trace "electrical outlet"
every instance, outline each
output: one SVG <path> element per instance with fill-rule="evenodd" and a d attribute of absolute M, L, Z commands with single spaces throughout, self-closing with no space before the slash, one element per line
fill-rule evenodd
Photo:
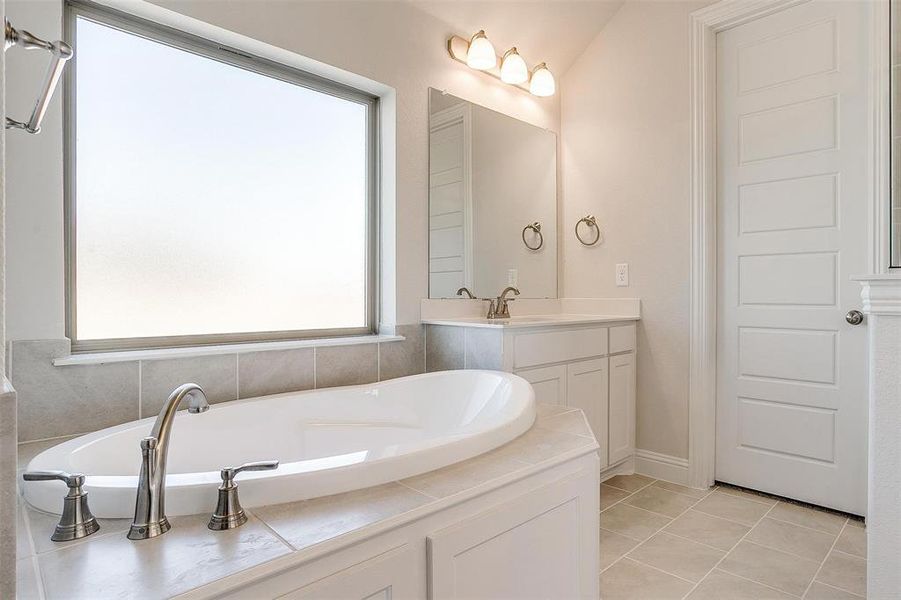
<path fill-rule="evenodd" d="M 518 287 L 518 269 L 507 269 L 507 285 L 509 286 Z"/>
<path fill-rule="evenodd" d="M 629 286 L 629 267 L 628 263 L 622 263 L 620 264 L 616 264 L 615 271 L 615 282 L 617 287 L 625 287 Z"/>

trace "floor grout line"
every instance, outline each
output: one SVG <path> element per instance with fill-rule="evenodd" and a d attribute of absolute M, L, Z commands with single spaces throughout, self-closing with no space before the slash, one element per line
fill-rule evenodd
<path fill-rule="evenodd" d="M 600 571 L 601 575 L 626 559 L 693 585 L 683 597 L 683 600 L 690 595 L 717 570 L 791 597 L 802 598 L 807 595 L 814 582 L 857 596 L 857 594 L 835 585 L 818 582 L 817 579 L 829 557 L 835 552 L 864 561 L 867 559 L 835 548 L 840 537 L 848 526 L 849 518 L 845 516 L 845 521 L 837 534 L 806 526 L 770 516 L 773 510 L 779 505 L 780 501 L 771 504 L 749 500 L 758 504 L 770 506 L 767 511 L 751 525 L 704 512 L 695 508 L 698 504 L 721 488 L 713 487 L 701 498 L 696 498 L 657 486 L 664 491 L 694 499 L 693 503 L 675 517 L 670 516 L 630 504 L 626 505 L 650 514 L 669 518 L 668 523 L 643 540 L 638 540 L 623 533 L 600 527 L 603 531 L 622 536 L 638 544 Z M 785 591 L 763 582 L 721 568 L 722 564 L 742 542 L 746 541 L 770 550 L 779 552 L 811 562 L 817 562 L 813 559 L 746 538 L 766 519 L 768 519 L 814 532 L 834 536 L 830 549 L 819 563 L 819 567 L 801 596 Z M 662 532 L 684 540 L 724 553 L 722 558 L 696 582 L 692 582 L 680 576 L 645 562 L 631 555 Z M 695 510 L 706 516 L 747 527 L 748 531 L 727 550 L 666 531 L 666 528 L 691 510 Z M 601 513 L 627 501 L 638 493 L 654 485 L 659 480 L 655 480 L 650 483 L 629 494 L 606 508 Z M 723 494 L 740 500 L 746 499 L 736 494 L 730 494 L 723 492 Z M 629 492 L 615 486 L 609 486 L 622 491 Z"/>
<path fill-rule="evenodd" d="M 617 561 L 627 560 L 638 563 L 643 566 L 659 572 L 672 577 L 676 578 L 692 585 L 696 583 L 683 577 L 669 572 L 665 570 L 655 566 L 649 564 L 630 556 L 626 555 Z"/>
<path fill-rule="evenodd" d="M 808 584 L 802 597 L 805 597 L 821 572 L 825 564 L 829 557 L 835 549 L 836 544 L 847 526 L 848 519 L 846 517 L 845 522 L 833 541 L 829 550 L 824 557 L 810 582 Z"/>
<path fill-rule="evenodd" d="M 683 600 L 696 590 L 700 584 L 708 578 L 728 557 L 736 547 L 738 547 L 760 522 L 777 506 L 775 504 L 770 507 L 768 511 L 761 516 L 754 525 L 750 527 L 748 531 L 740 538 L 708 572 L 683 596 L 682 595 Z"/>
<path fill-rule="evenodd" d="M 838 591 L 845 592 L 850 595 L 856 598 L 860 598 L 862 600 L 866 600 L 866 597 L 837 586 L 833 584 L 829 584 L 815 579 L 811 583 L 811 587 L 813 583 L 817 583 L 821 585 Z"/>
<path fill-rule="evenodd" d="M 784 595 L 794 598 L 799 598 L 803 600 L 803 597 L 785 591 L 768 584 L 752 579 L 746 576 L 741 575 L 722 569 L 718 569 L 729 575 L 755 584 L 772 590 Z"/>
<path fill-rule="evenodd" d="M 675 517 L 671 517 L 629 505 L 630 507 L 638 509 L 653 515 L 664 516 L 669 519 L 669 521 L 629 551 L 606 567 L 601 570 L 601 574 L 610 569 L 625 558 L 627 558 L 642 565 L 650 567 L 667 574 L 685 581 L 688 581 L 676 575 L 667 572 L 629 556 L 633 552 L 638 549 L 648 541 L 652 539 L 660 533 L 673 522 L 690 510 L 694 506 L 710 495 L 712 491 L 703 497 L 705 498 L 698 499 L 678 515 Z M 653 480 L 649 485 L 653 485 L 657 480 Z"/>
<path fill-rule="evenodd" d="M 839 535 L 838 533 L 834 533 L 830 531 L 825 531 L 825 530 L 807 526 L 797 523 L 783 519 L 780 519 L 776 517 L 769 516 L 768 518 L 779 522 L 784 523 L 809 530 L 830 535 Z M 844 528 L 844 523 L 843 525 L 839 530 L 839 534 Z"/>
<path fill-rule="evenodd" d="M 686 536 L 674 533 L 665 529 L 662 533 L 675 537 L 688 541 L 692 542 L 696 544 L 722 552 L 728 553 L 732 548 L 725 550 L 722 548 L 718 547 L 686 537 Z"/>
<path fill-rule="evenodd" d="M 800 555 L 793 552 L 772 546 L 758 541 L 753 539 L 748 539 L 747 542 L 767 549 L 772 551 L 779 552 L 785 554 L 811 562 L 816 563 L 821 562 L 816 559 Z"/>
<path fill-rule="evenodd" d="M 724 494 L 732 497 L 770 506 L 780 503 L 782 500 L 773 499 L 762 496 L 757 496 L 748 492 L 740 493 L 742 494 L 735 493 L 731 493 L 725 490 L 731 490 L 735 491 L 735 488 L 726 487 L 719 484 L 718 489 Z"/>

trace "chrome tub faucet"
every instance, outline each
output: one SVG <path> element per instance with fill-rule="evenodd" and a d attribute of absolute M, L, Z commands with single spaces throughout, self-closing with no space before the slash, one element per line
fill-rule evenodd
<path fill-rule="evenodd" d="M 133 540 L 147 539 L 161 535 L 171 528 L 165 513 L 165 487 L 168 447 L 175 416 L 179 407 L 183 400 L 188 399 L 188 413 L 197 414 L 209 410 L 209 404 L 201 387 L 193 383 L 187 383 L 176 388 L 170 395 L 158 416 L 149 436 L 141 440 L 142 461 L 138 484 L 134 520 L 127 537 Z"/>

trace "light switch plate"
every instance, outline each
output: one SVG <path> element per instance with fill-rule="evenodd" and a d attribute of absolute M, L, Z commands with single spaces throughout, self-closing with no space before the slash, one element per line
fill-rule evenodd
<path fill-rule="evenodd" d="M 617 287 L 625 287 L 629 286 L 629 267 L 628 263 L 622 263 L 616 264 L 615 273 L 615 281 Z"/>

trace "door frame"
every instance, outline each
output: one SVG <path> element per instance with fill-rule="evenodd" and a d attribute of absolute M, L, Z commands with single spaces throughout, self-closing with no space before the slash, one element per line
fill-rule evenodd
<path fill-rule="evenodd" d="M 690 185 L 691 219 L 689 370 L 689 436 L 688 485 L 697 488 L 706 488 L 714 483 L 715 472 L 717 349 L 717 203 L 716 184 L 717 140 L 716 121 L 716 34 L 811 0 L 722 0 L 690 14 Z M 868 122 L 868 212 L 868 268 L 871 273 L 887 273 L 889 265 L 888 229 L 890 204 L 890 39 L 889 0 L 872 0 L 867 3 L 871 12 L 869 43 L 871 66 L 868 93 L 869 117 Z"/>

